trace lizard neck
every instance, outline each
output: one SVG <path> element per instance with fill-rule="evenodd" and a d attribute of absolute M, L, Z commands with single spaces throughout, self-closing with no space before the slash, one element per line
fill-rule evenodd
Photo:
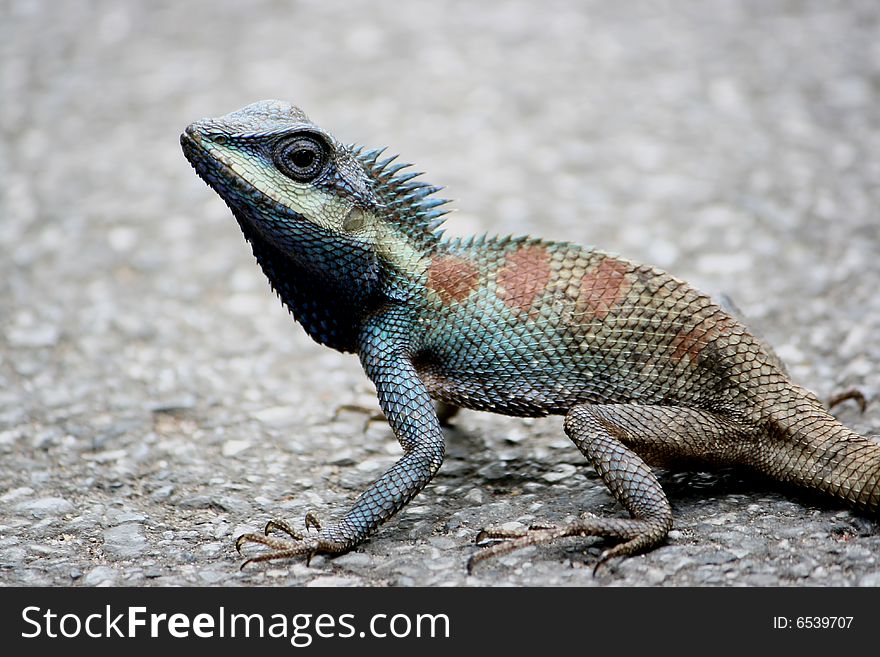
<path fill-rule="evenodd" d="M 357 340 L 362 320 L 379 304 L 380 268 L 374 252 L 356 245 L 330 242 L 327 236 L 317 236 L 312 232 L 306 240 L 298 241 L 296 250 L 282 250 L 259 233 L 246 218 L 239 217 L 239 224 L 260 266 L 281 300 L 313 340 L 321 344 L 343 352 L 354 352 L 357 348 Z"/>

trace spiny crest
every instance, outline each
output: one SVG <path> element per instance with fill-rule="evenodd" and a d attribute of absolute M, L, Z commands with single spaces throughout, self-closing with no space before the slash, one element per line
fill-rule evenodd
<path fill-rule="evenodd" d="M 443 235 L 443 231 L 437 229 L 442 225 L 449 210 L 441 207 L 450 201 L 446 199 L 428 197 L 444 188 L 415 180 L 422 172 L 400 172 L 413 165 L 406 163 L 394 163 L 397 155 L 379 159 L 386 148 L 364 151 L 362 146 L 351 145 L 349 150 L 365 167 L 375 184 L 375 190 L 389 212 L 387 217 L 396 223 L 403 232 L 423 246 L 429 247 L 437 243 Z"/>
<path fill-rule="evenodd" d="M 543 240 L 526 235 L 491 235 L 485 233 L 478 235 L 472 235 L 464 237 L 457 237 L 451 240 L 447 245 L 449 249 L 453 251 L 460 250 L 468 250 L 472 248 L 480 248 L 490 245 L 495 249 L 502 249 L 512 246 L 518 246 L 530 243 L 541 244 Z"/>

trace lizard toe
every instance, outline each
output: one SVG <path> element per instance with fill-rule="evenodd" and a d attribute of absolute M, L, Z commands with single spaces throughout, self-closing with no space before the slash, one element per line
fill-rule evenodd
<path fill-rule="evenodd" d="M 263 535 L 250 533 L 239 536 L 235 543 L 236 550 L 240 553 L 242 545 L 249 543 L 258 543 L 271 549 L 266 552 L 250 557 L 241 565 L 242 570 L 248 564 L 274 560 L 305 557 L 307 566 L 315 554 L 338 554 L 347 550 L 350 546 L 342 542 L 320 535 L 302 538 L 286 539 L 281 539 Z"/>

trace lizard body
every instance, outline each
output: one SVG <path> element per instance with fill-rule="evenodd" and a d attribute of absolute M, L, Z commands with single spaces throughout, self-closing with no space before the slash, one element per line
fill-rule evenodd
<path fill-rule="evenodd" d="M 272 549 L 250 561 L 346 551 L 359 544 L 426 486 L 442 463 L 445 446 L 433 400 L 442 403 L 444 418 L 460 407 L 519 416 L 565 415 L 565 430 L 631 518 L 585 517 L 567 525 L 516 532 L 489 529 L 477 538 L 506 539 L 477 553 L 472 561 L 563 536 L 605 536 L 622 541 L 600 558 L 629 555 L 661 543 L 672 525 L 672 511 L 650 466 L 745 466 L 779 480 L 823 491 L 859 509 L 876 512 L 880 506 L 880 444 L 837 423 L 813 394 L 791 381 L 776 354 L 721 305 L 670 274 L 593 248 L 526 237 L 442 238 L 443 200 L 432 197 L 437 190 L 375 151 L 343 145 L 309 121 L 301 110 L 280 101 L 262 101 L 226 116 L 193 123 L 181 137 L 184 152 L 200 176 L 227 202 L 275 291 L 313 339 L 337 350 L 357 353 L 405 455 L 362 494 L 338 522 L 322 527 L 311 514 L 305 521 L 319 530 L 304 536 L 280 520 L 268 523 L 266 535 L 245 534 L 236 543 L 259 542 Z M 290 540 L 268 536 L 269 528 L 289 533 Z"/>

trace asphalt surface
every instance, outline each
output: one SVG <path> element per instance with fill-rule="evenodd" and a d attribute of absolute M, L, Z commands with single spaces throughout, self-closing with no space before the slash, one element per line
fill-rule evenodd
<path fill-rule="evenodd" d="M 492 524 L 564 521 L 584 512 L 623 513 L 562 432 L 560 419 L 520 420 L 464 411 L 448 432 L 448 459 L 433 484 L 369 542 L 341 558 L 262 564 L 240 570 L 233 538 L 279 516 L 299 524 L 308 509 L 330 519 L 400 455 L 388 426 L 342 406 L 376 407 L 373 391 L 354 359 L 314 345 L 274 298 L 227 208 L 194 174 L 180 152 L 177 136 L 189 122 L 266 98 L 290 99 L 344 141 L 392 146 L 456 200 L 450 233 L 524 233 L 588 243 L 663 267 L 713 293 L 726 292 L 787 362 L 795 379 L 825 397 L 855 385 L 870 399 L 865 415 L 850 402 L 835 410 L 842 421 L 864 433 L 880 432 L 880 6 L 877 2 L 545 2 L 417 3 L 379 2 L 6 2 L 0 6 L 0 584 L 69 586 L 264 585 L 863 585 L 880 586 L 880 524 L 823 499 L 740 473 L 660 473 L 677 518 L 666 545 L 591 574 L 604 543 L 589 538 L 520 551 L 464 572 L 478 530 Z"/>

